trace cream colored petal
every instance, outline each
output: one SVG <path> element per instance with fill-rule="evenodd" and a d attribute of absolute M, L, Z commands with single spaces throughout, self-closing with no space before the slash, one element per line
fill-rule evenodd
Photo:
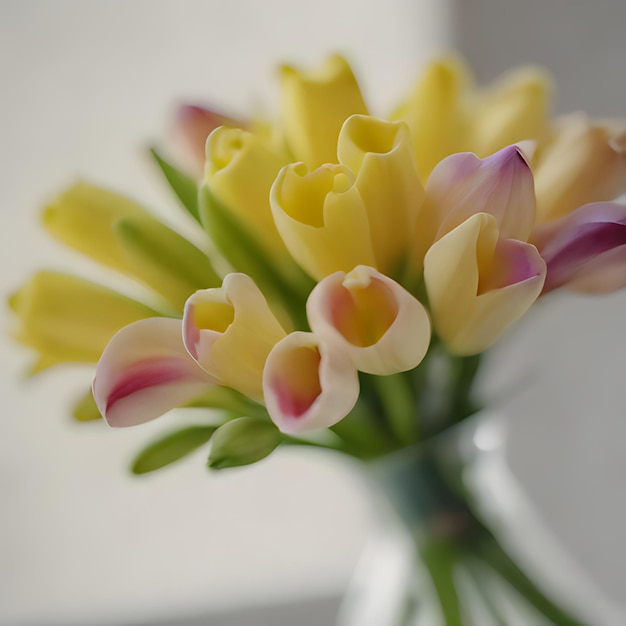
<path fill-rule="evenodd" d="M 424 266 L 424 275 L 434 327 L 437 333 L 451 351 L 460 354 L 473 354 L 483 351 L 498 339 L 504 331 L 530 307 L 541 292 L 545 278 L 545 264 L 534 246 L 518 241 L 498 238 L 498 230 L 495 218 L 488 214 L 480 213 L 471 217 L 434 244 L 426 255 Z"/>
<path fill-rule="evenodd" d="M 307 302 L 307 316 L 312 330 L 318 336 L 340 345 L 349 355 L 355 367 L 363 372 L 379 375 L 388 375 L 412 369 L 420 363 L 425 355 L 430 341 L 430 320 L 422 304 L 396 282 L 370 267 L 360 266 L 348 273 L 338 272 L 326 277 L 314 288 Z"/>
<path fill-rule="evenodd" d="M 94 397 L 99 410 L 110 426 L 133 426 L 149 421 L 205 393 L 215 385 L 215 381 L 188 356 L 182 341 L 180 320 L 161 318 L 149 318 L 124 327 L 111 339 L 97 365 L 93 388 Z"/>
<path fill-rule="evenodd" d="M 325 342 L 313 334 L 298 331 L 290 334 L 275 346 L 268 357 L 263 376 L 265 403 L 271 418 L 282 432 L 295 433 L 329 427 L 340 421 L 351 411 L 359 397 L 359 384 L 357 371 L 352 364 L 347 353 L 332 343 Z"/>

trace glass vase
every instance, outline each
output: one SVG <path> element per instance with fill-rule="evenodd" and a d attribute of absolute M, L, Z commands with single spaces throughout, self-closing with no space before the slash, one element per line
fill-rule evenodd
<path fill-rule="evenodd" d="M 561 626 L 589 624 L 588 617 L 577 614 L 542 570 L 530 576 L 519 563 L 524 560 L 514 556 L 511 521 L 516 515 L 521 522 L 520 503 L 524 501 L 522 493 L 504 461 L 505 426 L 498 418 L 482 412 L 426 441 L 364 464 L 364 474 L 370 487 L 377 523 L 341 608 L 338 624 L 344 626 L 478 626 L 557 624 Z M 562 556 L 551 548 L 548 552 L 552 564 Z"/>

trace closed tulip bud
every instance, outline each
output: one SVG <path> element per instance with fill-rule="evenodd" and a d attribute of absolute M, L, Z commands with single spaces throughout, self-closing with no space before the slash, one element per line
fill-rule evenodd
<path fill-rule="evenodd" d="M 494 343 L 509 326 L 526 312 L 541 292 L 546 274 L 545 263 L 534 246 L 516 240 L 499 238 L 496 218 L 488 214 L 478 212 L 434 243 L 424 259 L 424 276 L 434 327 L 437 333 L 452 352 L 462 355 L 478 354 Z"/>
<path fill-rule="evenodd" d="M 287 166 L 281 170 L 271 190 L 270 201 L 275 223 L 288 250 L 298 264 L 316 280 L 336 271 L 348 271 L 360 264 L 376 266 L 367 211 L 362 199 L 354 184 L 354 174 L 343 165 L 326 165 L 310 172 L 304 163 Z"/>
<path fill-rule="evenodd" d="M 274 150 L 259 136 L 239 129 L 222 127 L 211 134 L 206 144 L 206 159 L 205 180 L 211 191 L 260 241 L 269 256 L 284 258 L 287 253 L 274 223 L 269 202 L 270 189 L 279 171 L 286 164 L 286 158 Z"/>
<path fill-rule="evenodd" d="M 416 221 L 424 196 L 423 188 L 419 179 L 408 126 L 400 122 L 389 122 L 366 116 L 354 115 L 345 122 L 339 136 L 337 151 L 339 162 L 349 168 L 356 176 L 355 185 L 366 209 L 377 267 L 389 275 L 396 275 L 405 259 L 416 227 Z"/>
<path fill-rule="evenodd" d="M 622 204 L 605 202 L 585 205 L 560 219 L 553 221 L 537 230 L 535 242 L 547 265 L 547 272 L 544 293 L 563 286 L 575 291 L 590 293 L 604 293 L 614 291 L 626 286 L 626 206 Z"/>
<path fill-rule="evenodd" d="M 393 118 L 406 122 L 410 130 L 419 173 L 424 182 L 432 170 L 439 161 L 450 154 L 467 148 L 467 115 L 464 109 L 462 98 L 470 79 L 468 70 L 459 58 L 447 58 L 436 61 L 428 66 L 405 103 L 394 113 Z"/>
<path fill-rule="evenodd" d="M 282 432 L 295 433 L 332 426 L 345 417 L 355 405 L 359 395 L 359 382 L 357 373 L 347 353 L 333 342 L 325 342 L 313 334 L 299 331 L 290 334 L 278 343 L 269 354 L 263 375 L 263 382 L 265 402 L 269 415 Z"/>
<path fill-rule="evenodd" d="M 578 207 L 593 202 L 613 200 L 626 190 L 626 132 L 620 133 L 601 126 L 594 125 L 582 115 L 572 115 L 562 120 L 557 133 L 551 143 L 537 154 L 537 164 L 534 168 L 537 203 L 537 219 L 540 224 L 565 216 Z"/>
<path fill-rule="evenodd" d="M 98 362 L 92 389 L 97 406 L 109 425 L 119 427 L 138 425 L 158 417 L 170 410 L 205 393 L 215 386 L 215 380 L 201 368 L 188 354 L 182 342 L 180 320 L 161 318 L 150 318 L 126 326 L 113 336 Z"/>
<path fill-rule="evenodd" d="M 472 215 L 480 212 L 492 214 L 496 219 L 501 237 L 526 241 L 531 233 L 535 218 L 535 198 L 532 172 L 522 152 L 517 146 L 511 145 L 484 159 L 480 159 L 471 153 L 461 153 L 452 155 L 443 160 L 433 171 L 426 186 L 426 207 L 437 225 L 437 240 L 454 229 Z"/>
<path fill-rule="evenodd" d="M 246 123 L 204 107 L 189 105 L 182 105 L 177 110 L 173 125 L 173 132 L 174 138 L 185 158 L 190 172 L 199 179 L 204 171 L 206 141 L 211 132 L 221 126 L 244 128 Z"/>
<path fill-rule="evenodd" d="M 39 362 L 34 367 L 35 371 L 62 362 L 97 362 L 109 339 L 123 326 L 144 318 L 158 315 L 153 309 L 104 287 L 83 279 L 66 274 L 48 271 L 41 271 L 10 297 L 9 304 L 17 318 L 16 339 L 40 352 Z"/>
<path fill-rule="evenodd" d="M 190 355 L 205 370 L 223 385 L 230 387 L 259 402 L 263 400 L 262 374 L 266 358 L 270 351 L 286 334 L 270 309 L 265 298 L 251 278 L 243 274 L 230 274 L 225 277 L 222 288 L 202 290 L 195 293 L 187 300 L 183 320 L 183 333 L 184 343 Z"/>
<path fill-rule="evenodd" d="M 305 73 L 288 66 L 283 67 L 281 73 L 282 103 L 282 117 L 287 144 L 297 160 L 303 161 L 311 168 L 315 168 L 323 164 L 336 162 L 336 149 L 339 132 L 345 120 L 352 114 L 367 114 L 367 109 L 356 80 L 348 63 L 340 56 L 333 56 L 315 71 Z"/>
<path fill-rule="evenodd" d="M 548 130 L 550 95 L 551 82 L 548 76 L 538 68 L 526 67 L 504 75 L 488 88 L 475 94 L 471 108 L 471 148 L 480 157 L 486 156 L 504 147 L 524 140 L 544 138 Z"/>
<path fill-rule="evenodd" d="M 430 341 L 430 323 L 428 315 L 421 303 L 395 281 L 369 267 L 359 266 L 347 274 L 341 271 L 328 276 L 318 283 L 310 295 L 307 304 L 307 314 L 311 328 L 316 335 L 341 346 L 347 352 L 356 368 L 367 373 L 379 375 L 388 375 L 412 369 L 420 363 L 425 355 Z"/>

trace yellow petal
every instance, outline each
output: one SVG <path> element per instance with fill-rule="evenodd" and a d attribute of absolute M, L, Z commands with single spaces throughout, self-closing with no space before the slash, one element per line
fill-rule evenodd
<path fill-rule="evenodd" d="M 626 133 L 616 131 L 594 124 L 582 115 L 571 115 L 562 119 L 553 140 L 537 156 L 537 164 L 534 168 L 537 200 L 537 220 L 539 224 L 565 216 L 580 206 L 593 202 L 612 200 L 626 190 Z"/>
<path fill-rule="evenodd" d="M 106 288 L 78 277 L 55 272 L 41 271 L 11 297 L 9 303 L 16 315 L 18 324 L 17 339 L 43 354 L 40 368 L 64 361 L 85 362 L 96 362 L 109 340 L 120 328 L 140 319 L 159 315 L 154 310 Z"/>
<path fill-rule="evenodd" d="M 75 249 L 104 265 L 123 272 L 127 271 L 128 265 L 112 230 L 112 226 L 117 220 L 130 217 L 141 217 L 149 214 L 138 205 L 125 197 L 85 182 L 79 182 L 60 195 L 45 208 L 42 217 L 43 225 L 49 233 L 66 245 Z"/>
<path fill-rule="evenodd" d="M 428 66 L 405 103 L 393 114 L 392 119 L 404 120 L 410 129 L 419 172 L 424 182 L 430 172 L 439 161 L 450 154 L 467 149 L 466 127 L 467 123 L 463 100 L 464 93 L 471 79 L 465 64 L 459 58 L 445 58 L 434 62 Z"/>
<path fill-rule="evenodd" d="M 259 238 L 267 253 L 275 257 L 284 257 L 286 250 L 274 223 L 269 203 L 269 194 L 271 186 L 280 170 L 287 162 L 285 157 L 273 149 L 259 136 L 239 129 L 223 127 L 216 130 L 210 135 L 206 145 L 206 157 L 205 180 L 214 195 L 226 206 Z"/>
<path fill-rule="evenodd" d="M 280 172 L 271 190 L 270 201 L 275 222 L 279 232 L 293 258 L 316 280 L 336 271 L 348 271 L 360 264 L 377 266 L 372 245 L 367 211 L 359 193 L 354 184 L 353 174 L 346 167 L 339 165 L 326 165 L 310 172 L 303 163 L 287 166 Z"/>
<path fill-rule="evenodd" d="M 542 70 L 532 67 L 523 67 L 513 72 L 507 73 L 485 90 L 476 94 L 471 109 L 471 149 L 480 157 L 484 157 L 506 146 L 528 139 L 543 138 L 548 130 L 551 80 Z"/>
<path fill-rule="evenodd" d="M 339 162 L 349 168 L 356 175 L 355 186 L 366 208 L 377 266 L 388 276 L 397 275 L 412 240 L 418 213 L 424 197 L 424 191 L 419 179 L 408 126 L 401 122 L 389 122 L 366 116 L 356 115 L 350 117 L 343 126 L 339 137 L 337 150 Z"/>
<path fill-rule="evenodd" d="M 325 163 L 336 163 L 336 148 L 339 132 L 345 120 L 352 114 L 368 114 L 358 85 L 350 67 L 344 59 L 334 55 L 316 70 L 309 72 L 302 72 L 292 67 L 284 66 L 281 71 L 282 105 L 282 117 L 287 143 L 297 160 L 304 161 L 309 167 L 314 168 Z"/>
<path fill-rule="evenodd" d="M 186 303 L 183 321 L 183 337 L 186 348 L 203 369 L 220 381 L 224 385 L 232 388 L 260 402 L 263 400 L 262 373 L 266 358 L 273 346 L 285 336 L 285 332 L 269 307 L 264 296 L 249 276 L 242 274 L 230 274 L 225 277 L 222 288 L 202 290 L 192 295 Z"/>
<path fill-rule="evenodd" d="M 498 240 L 497 219 L 490 214 L 480 213 L 472 216 L 435 243 L 428 252 L 424 261 L 424 276 L 435 330 L 452 352 L 467 355 L 481 352 L 494 343 L 509 326 L 526 312 L 540 294 L 545 278 L 545 264 L 534 246 L 511 239 Z"/>

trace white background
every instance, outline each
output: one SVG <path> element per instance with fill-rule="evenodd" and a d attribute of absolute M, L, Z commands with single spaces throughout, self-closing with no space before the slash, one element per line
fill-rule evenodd
<path fill-rule="evenodd" d="M 559 109 L 591 108 L 595 114 L 626 114 L 625 45 L 611 30 L 626 21 L 620 0 L 590 12 L 582 2 L 552 2 L 568 12 L 545 9 L 544 20 L 532 2 L 504 10 L 501 3 L 471 0 L 449 13 L 447 2 L 401 0 L 298 3 L 276 0 L 271 2 L 43 1 L 0 1 L 0 293 L 8 294 L 41 265 L 89 273 L 90 266 L 47 239 L 38 229 L 37 214 L 44 202 L 79 176 L 125 193 L 172 220 L 177 209 L 144 152 L 150 142 L 167 143 L 167 124 L 177 101 L 200 101 L 246 113 L 259 104 L 276 106 L 274 66 L 281 61 L 318 63 L 329 50 L 344 52 L 353 61 L 373 110 L 384 114 L 430 54 L 449 47 L 453 38 L 477 62 L 483 79 L 524 60 L 546 63 L 563 83 Z M 299 450 L 283 452 L 251 469 L 209 475 L 202 452 L 164 473 L 140 479 L 127 475 L 128 462 L 143 443 L 181 420 L 177 414 L 133 430 L 113 431 L 100 424 L 75 424 L 66 416 L 69 403 L 89 385 L 89 369 L 59 370 L 26 382 L 20 377 L 31 357 L 0 334 L 0 513 L 0 623 L 118 623 L 292 598 L 341 593 L 367 535 L 369 510 L 351 466 L 327 454 Z M 598 299 L 558 296 L 545 299 L 493 354 L 489 387 L 507 390 L 504 405 L 511 417 L 511 464 L 544 519 L 586 573 L 614 603 L 625 599 L 626 553 L 622 535 L 626 519 L 623 441 L 626 434 L 623 388 L 626 365 L 625 293 Z M 3 328 L 10 323 L 2 309 Z"/>

